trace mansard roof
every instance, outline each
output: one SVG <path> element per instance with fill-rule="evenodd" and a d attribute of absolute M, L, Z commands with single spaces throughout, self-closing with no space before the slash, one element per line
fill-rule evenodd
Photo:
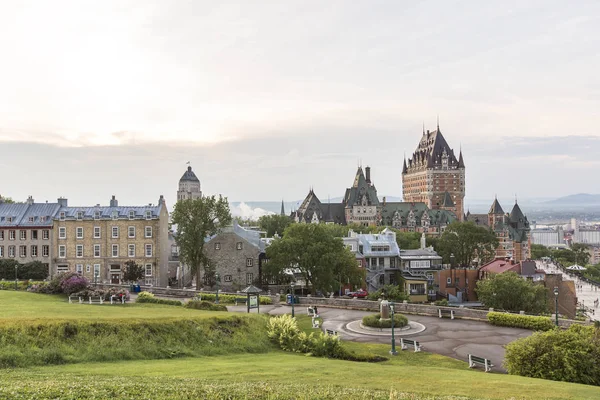
<path fill-rule="evenodd" d="M 441 132 L 438 125 L 437 130 L 430 132 L 431 131 L 424 132 L 418 146 L 409 162 L 409 168 L 419 165 L 425 165 L 430 168 L 441 165 L 444 154 L 448 156 L 448 166 L 454 166 L 461 167 L 459 161 L 456 157 L 453 150 L 449 146 Z M 461 166 L 464 168 L 464 159 Z"/>
<path fill-rule="evenodd" d="M 183 175 L 180 180 L 181 183 L 183 181 L 200 182 L 199 180 L 193 171 L 191 166 L 188 166 L 187 170 Z"/>
<path fill-rule="evenodd" d="M 15 227 L 52 226 L 53 222 L 53 218 L 60 206 L 56 203 L 0 203 L 0 227 Z"/>
<path fill-rule="evenodd" d="M 409 215 L 412 212 L 415 218 L 416 226 L 422 226 L 422 219 L 429 218 L 429 224 L 433 226 L 447 225 L 457 219 L 455 214 L 450 211 L 434 209 L 429 209 L 425 203 L 421 202 L 389 202 L 382 205 L 381 216 L 382 225 L 394 226 L 394 217 L 400 218 L 401 224 L 403 226 L 407 225 Z"/>

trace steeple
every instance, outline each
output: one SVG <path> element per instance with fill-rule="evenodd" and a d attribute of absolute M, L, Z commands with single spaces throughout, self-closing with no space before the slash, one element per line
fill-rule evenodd
<path fill-rule="evenodd" d="M 496 197 L 488 213 L 488 214 L 499 215 L 503 215 L 504 213 L 504 212 L 497 199 L 497 197 Z"/>
<path fill-rule="evenodd" d="M 281 207 L 280 215 L 284 216 L 285 215 L 284 202 L 282 198 Z"/>
<path fill-rule="evenodd" d="M 404 157 L 403 169 L 402 172 L 403 174 L 407 173 L 407 168 L 406 157 Z"/>
<path fill-rule="evenodd" d="M 440 132 L 439 123 L 439 113 L 437 116 L 437 132 Z"/>
<path fill-rule="evenodd" d="M 465 168 L 462 152 L 462 150 L 461 148 L 459 155 L 458 169 L 459 168 Z"/>

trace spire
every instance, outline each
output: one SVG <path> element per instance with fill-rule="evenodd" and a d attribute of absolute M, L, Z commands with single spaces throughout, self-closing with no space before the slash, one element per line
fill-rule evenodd
<path fill-rule="evenodd" d="M 459 168 L 465 168 L 462 152 L 462 150 L 461 148 L 459 155 L 458 169 Z"/>
<path fill-rule="evenodd" d="M 439 123 L 439 113 L 437 116 L 437 131 L 440 132 Z"/>
<path fill-rule="evenodd" d="M 282 198 L 281 206 L 281 210 L 280 215 L 284 216 L 285 215 L 284 202 Z"/>
<path fill-rule="evenodd" d="M 407 173 L 407 168 L 406 157 L 404 157 L 404 160 L 402 173 L 405 174 Z"/>
<path fill-rule="evenodd" d="M 422 129 L 423 135 L 425 135 L 425 131 L 424 122 L 423 120 L 423 129 L 422 127 L 423 131 Z"/>
<path fill-rule="evenodd" d="M 489 214 L 499 215 L 503 215 L 505 213 L 504 212 L 497 199 L 497 195 L 488 213 Z"/>

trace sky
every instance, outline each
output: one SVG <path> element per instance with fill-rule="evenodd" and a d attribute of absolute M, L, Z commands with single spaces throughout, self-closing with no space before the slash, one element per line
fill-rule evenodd
<path fill-rule="evenodd" d="M 466 166 L 466 202 L 498 197 L 553 198 L 575 193 L 600 193 L 600 180 L 593 178 L 600 164 L 600 4 L 597 0 L 559 1 L 294 1 L 125 1 L 0 1 L 0 194 L 22 200 L 31 195 L 38 201 L 67 197 L 71 205 L 107 204 L 113 193 L 125 205 L 156 203 L 161 193 L 171 206 L 176 198 L 177 183 L 190 161 L 205 194 L 223 194 L 233 201 L 270 200 L 294 201 L 304 198 L 311 186 L 322 200 L 341 196 L 352 181 L 358 165 L 369 166 L 379 195 L 402 197 L 401 170 L 403 157 L 414 152 L 424 129 L 435 130 L 438 116 L 441 130 L 455 152 L 462 148 Z"/>

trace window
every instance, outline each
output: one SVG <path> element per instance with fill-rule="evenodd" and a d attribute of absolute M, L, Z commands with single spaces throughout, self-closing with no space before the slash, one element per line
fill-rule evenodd
<path fill-rule="evenodd" d="M 42 248 L 42 256 L 45 257 L 49 257 L 49 245 L 43 245 Z"/>
<path fill-rule="evenodd" d="M 58 265 L 57 268 L 57 272 L 60 273 L 68 272 L 69 270 L 68 265 Z"/>
<path fill-rule="evenodd" d="M 51 231 L 47 230 L 42 230 L 42 239 L 45 240 L 49 240 L 49 232 Z"/>
<path fill-rule="evenodd" d="M 128 257 L 135 257 L 135 244 L 129 244 L 128 247 Z"/>
<path fill-rule="evenodd" d="M 0 230 L 0 240 L 4 240 L 4 231 L 2 230 Z"/>
<path fill-rule="evenodd" d="M 78 258 L 82 258 L 83 256 L 83 245 L 76 245 L 76 257 Z"/>
<path fill-rule="evenodd" d="M 253 282 L 253 273 L 247 273 L 246 276 L 246 283 L 247 285 L 251 285 Z"/>
<path fill-rule="evenodd" d="M 149 220 L 152 218 L 152 212 L 151 210 L 147 210 L 145 214 L 146 215 L 146 219 Z"/>
<path fill-rule="evenodd" d="M 447 285 L 451 285 L 452 283 L 452 281 L 450 277 L 448 277 L 447 280 Z"/>
<path fill-rule="evenodd" d="M 76 238 L 79 239 L 83 239 L 83 227 L 77 227 L 76 230 Z"/>
<path fill-rule="evenodd" d="M 119 245 L 115 244 L 113 244 L 112 247 L 112 257 L 118 257 L 119 251 Z"/>
<path fill-rule="evenodd" d="M 354 246 L 353 244 L 349 244 L 345 246 L 351 251 L 354 251 Z"/>
<path fill-rule="evenodd" d="M 243 246 L 242 247 L 242 242 L 237 242 L 236 245 L 236 249 L 238 250 L 242 250 Z"/>
<path fill-rule="evenodd" d="M 59 258 L 66 258 L 66 246 L 64 245 L 59 245 Z"/>
<path fill-rule="evenodd" d="M 27 238 L 27 231 L 25 230 L 20 230 L 20 240 L 26 240 Z"/>
<path fill-rule="evenodd" d="M 100 276 L 100 264 L 94 264 L 94 276 Z"/>
<path fill-rule="evenodd" d="M 94 214 L 94 220 L 99 220 L 101 215 L 100 211 L 95 211 Z"/>
<path fill-rule="evenodd" d="M 94 238 L 101 238 L 101 227 L 97 226 L 96 226 L 92 229 L 94 229 Z"/>
<path fill-rule="evenodd" d="M 86 267 L 86 273 L 90 273 L 91 271 L 91 265 L 87 264 Z"/>
<path fill-rule="evenodd" d="M 455 284 L 458 285 L 460 284 L 460 279 L 459 277 L 455 277 Z"/>
<path fill-rule="evenodd" d="M 31 239 L 33 240 L 37 240 L 38 238 L 38 231 L 36 230 L 32 230 L 31 233 Z"/>
<path fill-rule="evenodd" d="M 390 268 L 395 268 L 395 259 L 394 257 L 390 257 Z"/>
<path fill-rule="evenodd" d="M 28 218 L 28 222 L 33 223 L 34 222 L 34 218 L 35 217 L 31 216 Z"/>
<path fill-rule="evenodd" d="M 81 220 L 83 219 L 83 215 L 84 215 L 83 211 L 78 211 L 77 214 L 77 220 Z"/>
<path fill-rule="evenodd" d="M 252 267 L 253 265 L 253 259 L 251 258 L 247 258 L 246 265 L 248 267 Z"/>
<path fill-rule="evenodd" d="M 145 247 L 145 256 L 148 257 L 152 257 L 152 244 L 146 244 Z"/>
<path fill-rule="evenodd" d="M 113 220 L 117 220 L 118 218 L 118 211 L 113 211 L 112 214 L 112 218 Z"/>
<path fill-rule="evenodd" d="M 37 257 L 38 255 L 38 246 L 36 245 L 31 245 L 31 257 Z"/>
<path fill-rule="evenodd" d="M 11 223 L 13 219 L 12 217 L 7 217 L 7 222 Z"/>
<path fill-rule="evenodd" d="M 15 256 L 15 246 L 9 246 L 8 249 L 8 257 L 14 258 Z"/>
<path fill-rule="evenodd" d="M 62 221 L 64 221 L 66 217 L 66 213 L 63 211 L 61 211 L 59 215 L 59 219 Z"/>
<path fill-rule="evenodd" d="M 150 226 L 146 226 L 145 229 L 145 237 L 147 238 L 151 238 L 152 236 L 152 227 Z"/>
<path fill-rule="evenodd" d="M 224 282 L 232 282 L 232 275 L 225 275 L 224 278 Z"/>
<path fill-rule="evenodd" d="M 94 244 L 94 257 L 98 258 L 99 256 L 100 258 L 101 246 L 100 244 Z"/>
<path fill-rule="evenodd" d="M 379 266 L 384 266 L 384 258 L 379 258 Z"/>
<path fill-rule="evenodd" d="M 132 220 L 135 218 L 135 211 L 131 210 L 129 212 L 129 219 Z"/>
<path fill-rule="evenodd" d="M 28 247 L 23 245 L 21 246 L 19 246 L 19 254 L 22 258 L 26 257 L 27 253 L 26 248 Z"/>
<path fill-rule="evenodd" d="M 16 231 L 14 230 L 10 230 L 9 233 L 9 240 L 15 240 L 16 236 Z"/>
<path fill-rule="evenodd" d="M 152 264 L 145 264 L 145 276 L 152 276 Z"/>
<path fill-rule="evenodd" d="M 112 238 L 118 238 L 119 236 L 119 227 L 117 226 L 113 226 L 112 229 Z"/>
<path fill-rule="evenodd" d="M 129 226 L 128 229 L 128 237 L 131 238 L 135 238 L 135 227 L 133 226 Z"/>
<path fill-rule="evenodd" d="M 66 227 L 59 227 L 59 239 L 66 239 Z"/>
<path fill-rule="evenodd" d="M 84 273 L 83 272 L 83 265 L 81 264 L 76 264 L 76 272 L 80 274 Z"/>
<path fill-rule="evenodd" d="M 219 242 L 216 242 L 214 245 L 215 250 L 220 250 L 221 248 L 221 246 Z"/>
<path fill-rule="evenodd" d="M 4 258 L 4 246 L 0 246 L 0 258 Z"/>

